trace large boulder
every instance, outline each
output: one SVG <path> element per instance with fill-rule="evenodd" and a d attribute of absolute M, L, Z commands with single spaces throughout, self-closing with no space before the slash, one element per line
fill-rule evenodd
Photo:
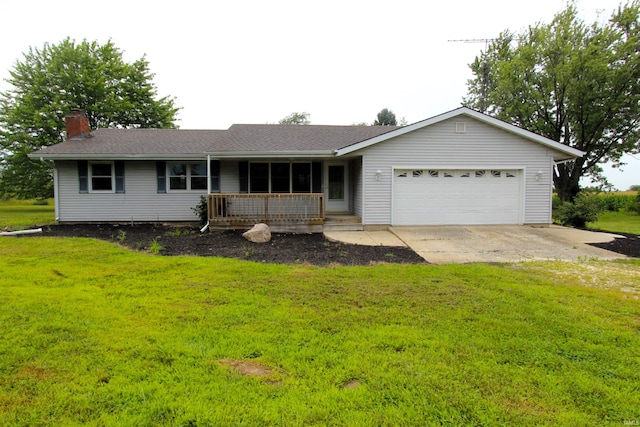
<path fill-rule="evenodd" d="M 255 224 L 253 228 L 243 234 L 243 237 L 248 240 L 255 243 L 265 243 L 271 241 L 271 234 L 270 229 L 268 225 L 263 223 Z"/>

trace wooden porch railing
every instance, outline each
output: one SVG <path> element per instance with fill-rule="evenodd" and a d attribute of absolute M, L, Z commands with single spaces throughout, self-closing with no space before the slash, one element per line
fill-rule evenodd
<path fill-rule="evenodd" d="M 270 193 L 268 194 L 209 194 L 208 201 L 208 217 L 211 225 L 234 226 L 251 225 L 256 223 L 279 224 L 295 223 L 312 224 L 324 224 L 324 197 L 323 193 L 285 194 Z"/>

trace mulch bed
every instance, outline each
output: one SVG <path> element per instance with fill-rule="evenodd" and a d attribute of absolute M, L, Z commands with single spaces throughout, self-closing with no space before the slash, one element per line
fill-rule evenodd
<path fill-rule="evenodd" d="M 198 228 L 179 228 L 156 224 L 114 225 L 108 224 L 62 224 L 43 227 L 42 236 L 88 237 L 114 242 L 132 249 L 142 251 L 149 250 L 154 239 L 165 248 L 158 253 L 167 256 L 182 255 L 223 257 L 247 260 L 262 263 L 328 265 L 369 265 L 379 263 L 426 264 L 425 260 L 408 248 L 396 247 L 352 245 L 329 241 L 321 234 L 272 234 L 272 240 L 267 243 L 251 243 L 241 236 L 243 231 L 224 230 L 200 233 Z"/>
<path fill-rule="evenodd" d="M 225 257 L 265 263 L 327 265 L 369 265 L 378 263 L 423 264 L 428 263 L 409 248 L 397 247 L 369 246 L 346 244 L 327 240 L 322 234 L 273 234 L 270 242 L 261 244 L 249 242 L 242 237 L 242 231 L 215 231 L 200 233 L 198 228 L 179 228 L 157 224 L 116 225 L 108 224 L 58 224 L 44 227 L 42 235 L 30 235 L 30 237 L 45 236 L 86 237 L 104 240 L 120 244 L 134 250 L 144 251 L 149 250 L 154 239 L 164 248 L 159 254 L 167 256 L 184 255 Z M 606 243 L 594 243 L 589 245 L 640 259 L 640 235 L 624 233 L 614 233 L 625 237 Z"/>
<path fill-rule="evenodd" d="M 617 238 L 613 241 L 608 243 L 592 243 L 591 246 L 597 247 L 618 253 L 626 255 L 630 257 L 640 258 L 640 235 L 624 233 L 611 233 L 614 234 L 624 236 L 624 238 Z"/>

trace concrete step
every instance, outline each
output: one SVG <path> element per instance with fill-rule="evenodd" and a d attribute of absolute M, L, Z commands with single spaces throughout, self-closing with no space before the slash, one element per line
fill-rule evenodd
<path fill-rule="evenodd" d="M 359 216 L 351 215 L 330 215 L 325 217 L 325 220 L 323 228 L 324 231 L 362 231 L 363 227 L 361 219 Z"/>
<path fill-rule="evenodd" d="M 323 226 L 323 231 L 363 231 L 364 228 L 362 224 L 352 223 L 325 223 Z"/>

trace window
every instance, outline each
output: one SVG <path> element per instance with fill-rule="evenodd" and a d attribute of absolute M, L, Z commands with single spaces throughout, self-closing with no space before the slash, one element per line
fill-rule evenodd
<path fill-rule="evenodd" d="M 480 178 L 485 176 L 485 171 L 483 170 L 478 170 L 476 171 L 475 172 L 475 177 Z"/>
<path fill-rule="evenodd" d="M 322 192 L 322 180 L 321 176 L 322 166 L 321 162 L 239 162 L 238 166 L 239 176 L 239 188 L 241 193 L 301 193 Z"/>
<path fill-rule="evenodd" d="M 294 163 L 291 165 L 292 169 L 292 193 L 307 193 L 311 192 L 311 183 L 312 179 L 311 170 L 311 163 Z"/>
<path fill-rule="evenodd" d="M 89 163 L 89 171 L 90 177 L 89 181 L 91 185 L 89 190 L 92 192 L 113 192 L 114 185 L 113 182 L 113 164 L 110 162 L 103 162 L 99 163 Z"/>
<path fill-rule="evenodd" d="M 492 169 L 491 174 L 493 177 L 497 177 L 497 178 L 501 177 L 501 171 L 497 170 L 493 170 Z"/>
<path fill-rule="evenodd" d="M 250 163 L 249 168 L 249 193 L 269 193 L 269 163 Z"/>
<path fill-rule="evenodd" d="M 187 169 L 186 164 L 182 163 L 173 163 L 169 165 L 169 186 L 170 190 L 187 190 Z"/>
<path fill-rule="evenodd" d="M 461 173 L 460 177 L 465 178 L 471 177 L 470 176 L 470 172 L 464 172 L 462 173 Z"/>
<path fill-rule="evenodd" d="M 450 178 L 454 176 L 453 173 L 452 173 L 445 171 L 443 173 L 445 178 Z"/>
<path fill-rule="evenodd" d="M 125 193 L 125 161 L 116 161 L 90 162 L 85 160 L 77 161 L 78 179 L 78 187 L 79 193 Z"/>
<path fill-rule="evenodd" d="M 200 163 L 196 164 L 190 164 L 190 178 L 191 190 L 207 190 L 207 168 L 205 163 Z"/>
<path fill-rule="evenodd" d="M 412 172 L 412 176 L 418 178 L 416 177 L 421 177 L 423 175 L 423 171 L 421 170 L 415 170 Z"/>
<path fill-rule="evenodd" d="M 207 172 L 206 163 L 168 163 L 169 189 L 174 191 L 181 190 L 189 191 L 194 190 L 207 190 Z"/>
<path fill-rule="evenodd" d="M 438 177 L 439 175 L 439 171 L 437 170 L 429 170 L 429 175 L 432 177 Z"/>
<path fill-rule="evenodd" d="M 291 179 L 290 172 L 290 163 L 271 163 L 271 193 L 290 193 L 290 183 Z"/>

